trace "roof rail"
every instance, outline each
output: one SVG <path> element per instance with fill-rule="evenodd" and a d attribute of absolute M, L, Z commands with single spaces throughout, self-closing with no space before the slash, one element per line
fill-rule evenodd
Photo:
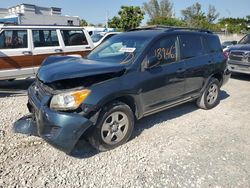
<path fill-rule="evenodd" d="M 166 25 L 154 25 L 150 26 L 140 27 L 134 29 L 128 30 L 131 31 L 147 30 L 164 30 L 168 32 L 171 31 L 185 30 L 190 31 L 204 32 L 207 33 L 213 33 L 212 31 L 204 29 L 197 28 L 183 27 L 166 26 L 164 26 Z"/>
<path fill-rule="evenodd" d="M 57 27 L 57 26 L 61 27 L 59 26 L 64 27 L 82 27 L 78 25 L 68 25 L 64 24 L 66 25 L 61 24 L 63 25 L 51 24 L 19 24 L 11 22 L 0 22 L 1 25 L 8 26 L 52 26 Z"/>
<path fill-rule="evenodd" d="M 130 30 L 128 31 L 132 31 L 147 30 L 159 30 L 166 29 L 170 28 L 170 26 L 160 25 L 149 25 L 151 26 L 146 26 L 138 27 Z"/>
<path fill-rule="evenodd" d="M 195 31 L 200 32 L 211 33 L 212 35 L 213 32 L 209 30 L 197 28 L 182 27 L 172 27 L 174 28 L 170 28 L 170 29 L 166 31 L 173 31 L 180 30 Z"/>
<path fill-rule="evenodd" d="M 9 22 L 0 22 L 1 25 L 17 25 L 17 23 Z"/>

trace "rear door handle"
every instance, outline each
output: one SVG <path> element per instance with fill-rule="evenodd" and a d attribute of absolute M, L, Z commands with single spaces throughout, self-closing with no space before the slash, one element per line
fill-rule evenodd
<path fill-rule="evenodd" d="M 208 61 L 208 64 L 214 64 L 214 61 L 210 61 L 212 60 Z"/>
<path fill-rule="evenodd" d="M 22 51 L 23 55 L 32 55 L 32 52 L 30 51 L 23 51 L 23 53 Z"/>
<path fill-rule="evenodd" d="M 55 52 L 58 53 L 63 52 L 63 50 L 61 49 L 55 49 Z"/>
<path fill-rule="evenodd" d="M 187 70 L 183 68 L 179 68 L 176 72 L 178 73 L 182 73 L 186 71 Z"/>
<path fill-rule="evenodd" d="M 92 49 L 90 48 L 92 47 L 89 46 L 85 47 L 85 49 Z"/>

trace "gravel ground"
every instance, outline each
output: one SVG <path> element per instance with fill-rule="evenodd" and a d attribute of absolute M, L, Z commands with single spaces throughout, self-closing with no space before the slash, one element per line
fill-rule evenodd
<path fill-rule="evenodd" d="M 1 82 L 0 87 L 5 89 L 0 96 L 0 187 L 101 187 L 245 187 L 250 187 L 250 92 L 250 76 L 242 76 L 233 77 L 223 89 L 221 96 L 221 103 L 215 109 L 207 111 L 199 109 L 192 103 L 173 108 L 138 121 L 133 138 L 126 144 L 114 150 L 102 153 L 97 153 L 86 143 L 81 141 L 70 156 L 53 148 L 38 137 L 29 136 L 12 133 L 11 128 L 13 122 L 27 113 L 26 104 L 27 98 L 23 91 L 31 81 L 16 81 L 12 83 Z M 8 91 L 13 87 L 18 89 Z"/>

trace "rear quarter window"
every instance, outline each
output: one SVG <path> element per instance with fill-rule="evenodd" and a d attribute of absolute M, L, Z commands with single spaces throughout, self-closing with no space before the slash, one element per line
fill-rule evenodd
<path fill-rule="evenodd" d="M 61 30 L 61 32 L 65 46 L 75 46 L 84 45 L 88 45 L 88 42 L 84 33 L 83 30 Z"/>
<path fill-rule="evenodd" d="M 202 36 L 202 40 L 204 48 L 207 53 L 222 52 L 222 49 L 219 38 L 217 36 L 213 35 L 205 35 L 207 36 Z"/>
<path fill-rule="evenodd" d="M 185 34 L 187 35 L 180 35 L 180 43 L 181 55 L 181 59 L 187 59 L 199 56 L 204 54 L 204 52 L 201 40 L 201 36 L 199 35 Z"/>

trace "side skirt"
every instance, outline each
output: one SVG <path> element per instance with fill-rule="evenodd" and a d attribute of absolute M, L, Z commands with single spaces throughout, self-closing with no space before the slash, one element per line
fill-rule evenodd
<path fill-rule="evenodd" d="M 173 107 L 183 104 L 187 102 L 193 101 L 194 100 L 198 98 L 199 96 L 200 95 L 196 95 L 188 97 L 187 97 L 183 99 L 169 103 L 160 107 L 147 112 L 142 116 L 145 117 L 159 112 Z"/>

